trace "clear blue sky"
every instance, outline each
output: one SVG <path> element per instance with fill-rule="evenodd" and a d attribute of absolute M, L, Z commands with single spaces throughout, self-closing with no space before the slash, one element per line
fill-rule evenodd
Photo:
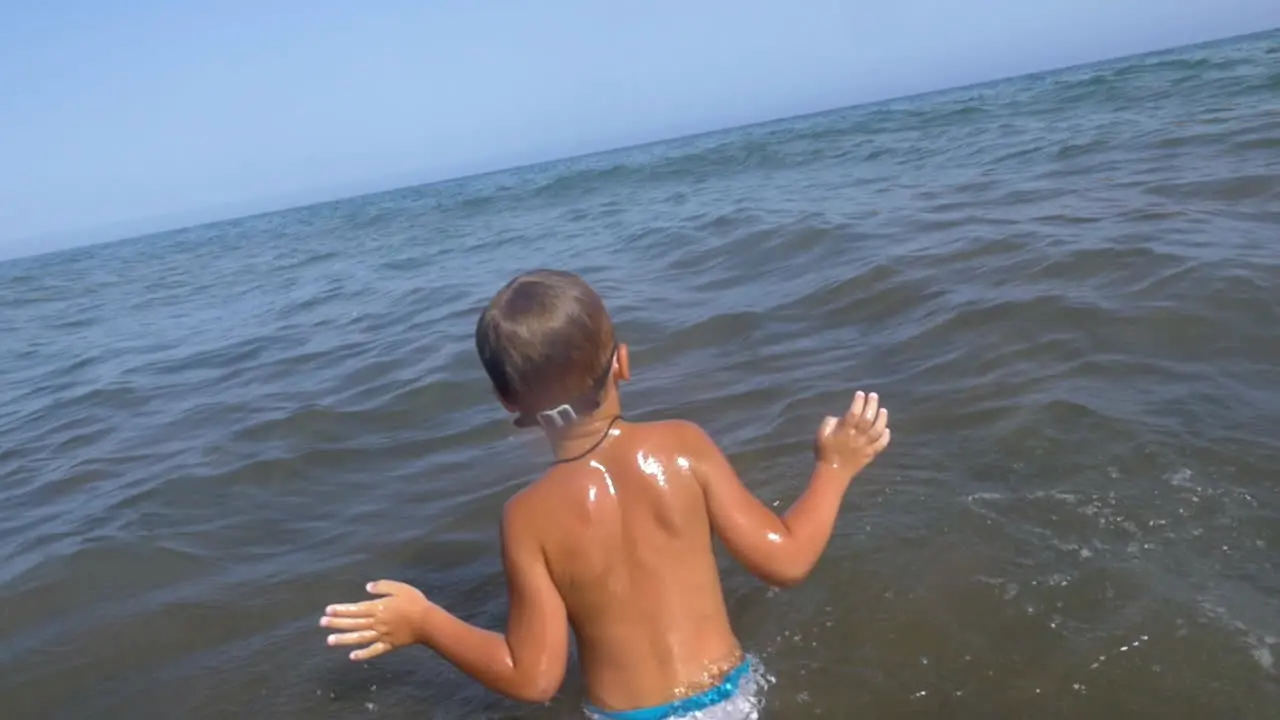
<path fill-rule="evenodd" d="M 142 219 L 161 226 L 352 194 L 845 105 L 1280 26 L 1280 0 L 1267 0 L 664 0 L 386 0 L 379 2 L 194 0 L 0 1 L 0 254 L 20 240 L 27 252 L 72 236 L 98 240 Z"/>

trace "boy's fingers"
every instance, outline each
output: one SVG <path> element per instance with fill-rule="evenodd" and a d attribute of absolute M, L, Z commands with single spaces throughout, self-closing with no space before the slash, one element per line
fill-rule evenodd
<path fill-rule="evenodd" d="M 383 641 L 379 641 L 365 648 L 351 652 L 349 656 L 352 661 L 363 661 L 371 659 L 385 653 L 391 649 L 390 645 Z"/>
<path fill-rule="evenodd" d="M 857 425 L 858 429 L 864 431 L 868 429 L 875 419 L 879 408 L 879 399 L 877 393 L 870 393 L 868 396 L 862 412 L 858 418 Z"/>
<path fill-rule="evenodd" d="M 365 617 L 372 616 L 375 612 L 375 605 L 380 601 L 366 601 L 358 603 L 347 603 L 331 605 L 326 608 L 326 615 L 337 617 Z"/>
<path fill-rule="evenodd" d="M 838 423 L 838 419 L 831 416 L 826 416 L 820 425 L 819 430 L 819 437 L 827 437 L 834 431 Z"/>
<path fill-rule="evenodd" d="M 887 430 L 888 418 L 888 410 L 885 408 L 880 408 L 870 433 L 873 437 L 877 436 Z"/>
<path fill-rule="evenodd" d="M 866 401 L 866 394 L 862 391 L 857 391 L 852 402 L 848 412 L 848 416 L 850 420 L 854 420 L 861 415 Z"/>
<path fill-rule="evenodd" d="M 336 646 L 362 644 L 377 641 L 379 637 L 379 633 L 374 630 L 363 630 L 361 631 L 332 634 L 328 636 L 327 641 L 330 646 Z"/>
<path fill-rule="evenodd" d="M 320 625 L 323 627 L 339 630 L 360 630 L 369 629 L 372 625 L 374 619 L 367 617 L 352 618 L 348 617 L 336 617 L 326 616 L 321 618 Z"/>
<path fill-rule="evenodd" d="M 883 433 L 873 446 L 876 452 L 878 453 L 882 451 L 890 444 L 891 434 L 891 429 L 886 428 Z"/>
<path fill-rule="evenodd" d="M 369 593 L 377 595 L 387 595 L 394 594 L 397 590 L 402 588 L 403 584 L 395 581 L 385 580 L 378 580 L 367 584 L 366 589 Z"/>

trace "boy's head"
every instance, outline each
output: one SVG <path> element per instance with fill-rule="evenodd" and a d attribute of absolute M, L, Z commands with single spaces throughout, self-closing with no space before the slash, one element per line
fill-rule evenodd
<path fill-rule="evenodd" d="M 514 422 L 521 427 L 558 425 L 593 412 L 599 405 L 618 358 L 613 326 L 602 300 L 587 283 L 572 273 L 552 270 L 538 270 L 517 276 L 498 292 L 480 316 L 476 329 L 476 346 L 482 362 L 504 407 L 519 414 Z M 563 412 L 566 405 L 573 413 Z"/>

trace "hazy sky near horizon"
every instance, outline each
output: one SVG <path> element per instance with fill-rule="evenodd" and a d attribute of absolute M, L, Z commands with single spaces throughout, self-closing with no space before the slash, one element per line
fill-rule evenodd
<path fill-rule="evenodd" d="M 829 0 L 524 0 L 343 3 L 321 0 L 117 3 L 58 0 L 24 3 L 0 1 L 0 247 L 12 240 L 98 228 L 145 219 L 224 215 L 374 190 L 1199 41 L 1280 27 L 1280 3 L 1275 0 L 903 0 L 878 3 Z"/>

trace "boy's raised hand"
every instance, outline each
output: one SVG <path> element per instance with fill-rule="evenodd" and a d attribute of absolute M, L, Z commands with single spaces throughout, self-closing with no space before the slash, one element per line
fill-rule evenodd
<path fill-rule="evenodd" d="M 371 594 L 384 596 L 377 599 L 356 603 L 329 605 L 319 626 L 341 631 L 328 635 L 328 644 L 333 646 L 366 645 L 366 647 L 352 651 L 349 656 L 352 661 L 365 661 L 401 647 L 417 643 L 417 630 L 425 613 L 429 611 L 431 604 L 422 592 L 411 586 L 396 581 L 382 580 L 368 584 L 366 588 Z"/>
<path fill-rule="evenodd" d="M 890 442 L 891 433 L 888 427 L 888 411 L 880 406 L 878 394 L 857 391 L 849 409 L 842 418 L 826 417 L 818 430 L 815 446 L 815 454 L 818 461 L 856 474 L 873 460 Z"/>

